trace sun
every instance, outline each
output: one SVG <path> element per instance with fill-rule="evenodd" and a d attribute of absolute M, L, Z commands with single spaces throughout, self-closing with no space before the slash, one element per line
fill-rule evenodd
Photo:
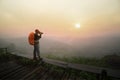
<path fill-rule="evenodd" d="M 81 27 L 80 23 L 76 23 L 78 24 L 75 24 L 75 28 L 80 28 Z"/>

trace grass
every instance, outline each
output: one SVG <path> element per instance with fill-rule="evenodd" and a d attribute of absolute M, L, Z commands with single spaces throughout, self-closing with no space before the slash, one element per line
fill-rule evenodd
<path fill-rule="evenodd" d="M 60 57 L 52 55 L 47 55 L 46 57 L 50 59 L 52 59 L 59 60 L 71 63 L 84 64 L 97 66 L 106 67 L 108 66 L 105 64 L 105 60 L 94 58 L 80 57 Z"/>
<path fill-rule="evenodd" d="M 8 52 L 6 53 L 2 50 L 0 50 L 0 63 L 4 63 L 9 61 L 13 61 L 18 63 L 19 64 L 30 66 L 33 66 L 37 64 L 39 62 L 35 61 L 34 61 L 30 59 L 23 57 L 12 54 Z"/>
<path fill-rule="evenodd" d="M 10 54 L 8 53 L 9 54 L 5 53 L 3 52 L 5 51 L 0 50 L 0 63 L 6 62 L 10 60 Z"/>
<path fill-rule="evenodd" d="M 67 62 L 72 63 L 82 64 L 95 66 L 99 67 L 112 68 L 116 66 L 114 65 L 112 65 L 117 63 L 118 64 L 120 64 L 120 56 L 116 55 L 117 54 L 113 54 L 111 55 L 107 55 L 101 58 L 95 58 L 81 57 L 61 57 L 53 55 L 47 55 L 46 58 L 52 59 L 59 60 Z M 111 65 L 112 62 L 113 64 Z"/>

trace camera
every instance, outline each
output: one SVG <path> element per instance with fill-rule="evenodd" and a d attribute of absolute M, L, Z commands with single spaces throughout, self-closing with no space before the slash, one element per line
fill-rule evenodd
<path fill-rule="evenodd" d="M 39 34 L 43 34 L 43 32 L 39 32 Z"/>

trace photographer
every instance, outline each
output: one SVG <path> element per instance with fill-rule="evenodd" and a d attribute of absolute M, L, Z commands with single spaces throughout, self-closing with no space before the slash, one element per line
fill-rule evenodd
<path fill-rule="evenodd" d="M 40 50 L 39 50 L 40 47 L 39 47 L 39 40 L 41 37 L 43 33 L 41 32 L 38 29 L 35 29 L 35 34 L 34 34 L 34 51 L 33 51 L 33 58 L 34 60 L 37 60 L 37 56 L 38 56 L 38 58 L 39 60 L 43 59 L 40 57 Z M 36 55 L 38 55 L 36 56 Z"/>

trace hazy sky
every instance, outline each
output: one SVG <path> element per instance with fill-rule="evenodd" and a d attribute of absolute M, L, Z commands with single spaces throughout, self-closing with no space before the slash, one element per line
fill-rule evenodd
<path fill-rule="evenodd" d="M 27 36 L 29 32 L 34 31 L 35 28 L 37 28 L 44 32 L 45 34 L 45 36 L 64 37 L 68 38 L 69 37 L 84 37 L 102 35 L 110 34 L 115 34 L 119 35 L 120 33 L 120 0 L 0 0 L 0 36 L 12 37 L 16 37 Z M 75 24 L 78 23 L 82 26 L 79 29 L 75 28 Z"/>

